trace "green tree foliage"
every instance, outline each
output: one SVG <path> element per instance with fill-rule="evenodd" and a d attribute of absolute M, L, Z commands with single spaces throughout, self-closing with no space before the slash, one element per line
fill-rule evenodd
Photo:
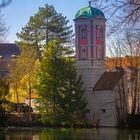
<path fill-rule="evenodd" d="M 47 3 L 44 8 L 39 8 L 39 10 L 34 16 L 30 17 L 30 19 L 26 26 L 21 29 L 23 30 L 19 33 L 17 33 L 18 38 L 22 40 L 21 41 L 27 42 L 33 45 L 38 53 L 39 56 L 41 56 L 40 47 L 45 44 L 46 46 L 50 40 L 59 39 L 57 38 L 61 39 L 62 42 L 65 42 L 70 40 L 72 36 L 72 33 L 71 26 L 68 26 L 69 20 L 61 14 L 56 12 L 56 11 L 52 5 L 50 7 Z"/>
<path fill-rule="evenodd" d="M 53 41 L 48 44 L 47 49 L 48 47 L 47 51 L 44 54 L 44 58 L 42 62 L 40 67 L 39 80 L 39 84 L 37 87 L 39 94 L 39 98 L 38 102 L 40 102 L 39 109 L 40 113 L 42 117 L 41 118 L 44 123 L 59 124 L 69 124 L 73 125 L 74 123 L 78 123 L 78 121 L 81 123 L 84 117 L 84 115 L 86 111 L 86 102 L 84 97 L 83 96 L 84 93 L 83 84 L 81 77 L 77 77 L 75 68 L 74 63 L 76 62 L 70 58 L 66 57 L 67 52 L 69 52 L 68 48 L 62 46 L 59 41 Z"/>
<path fill-rule="evenodd" d="M 74 124 L 79 124 L 84 123 L 83 121 L 85 117 L 84 115 L 88 112 L 88 110 L 84 108 L 86 108 L 87 103 L 84 97 L 84 92 L 83 85 L 82 76 L 79 76 L 78 78 L 75 67 L 75 62 L 73 60 L 69 59 L 67 59 L 65 63 L 64 82 L 62 87 L 60 91 L 61 92 L 59 96 L 58 97 L 58 102 L 60 106 L 63 110 L 63 112 L 64 114 L 59 117 L 65 122 L 63 123 L 70 124 L 72 126 Z"/>
<path fill-rule="evenodd" d="M 22 68 L 24 68 L 23 75 L 21 78 L 20 82 L 21 88 L 27 95 L 29 100 L 29 106 L 32 106 L 31 101 L 32 97 L 32 93 L 36 91 L 33 90 L 35 90 L 34 86 L 35 86 L 37 80 L 36 78 L 38 67 L 36 58 L 37 56 L 35 51 L 34 48 L 28 48 L 28 46 L 24 46 L 24 50 L 22 47 L 22 52 L 20 58 L 20 63 L 22 64 Z M 30 122 L 32 120 L 31 115 L 31 108 L 29 108 L 29 118 Z"/>

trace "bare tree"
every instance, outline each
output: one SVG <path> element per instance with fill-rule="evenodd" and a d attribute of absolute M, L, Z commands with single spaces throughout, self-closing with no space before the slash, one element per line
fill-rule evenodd
<path fill-rule="evenodd" d="M 116 107 L 117 115 L 116 113 L 117 117 L 118 125 L 121 126 L 125 126 L 126 122 L 127 114 L 128 114 L 127 103 L 127 92 L 126 87 L 125 76 L 123 76 L 119 82 L 116 89 L 117 91 L 115 92 L 119 93 L 115 96 L 117 97 L 116 100 Z M 122 70 L 121 72 L 123 72 Z"/>
<path fill-rule="evenodd" d="M 5 41 L 6 36 L 9 29 L 10 28 L 6 26 L 6 24 L 5 19 L 4 19 L 2 14 L 1 13 L 0 11 L 0 43 Z"/>
<path fill-rule="evenodd" d="M 10 4 L 12 0 L 1 0 L 0 4 L 0 8 L 2 8 Z"/>
<path fill-rule="evenodd" d="M 124 30 L 125 29 L 138 29 L 139 27 L 138 25 L 140 21 L 140 0 L 94 0 L 94 2 L 98 8 L 99 6 L 104 12 L 105 10 L 107 19 L 109 19 L 110 23 L 109 22 L 110 29 L 109 33 L 111 34 L 119 30 L 119 32 Z"/>
<path fill-rule="evenodd" d="M 108 61 L 112 61 L 112 66 L 117 67 L 122 67 L 124 68 L 129 67 L 131 70 L 131 72 L 128 72 L 127 75 L 127 79 L 126 79 L 128 84 L 127 85 L 128 95 L 130 107 L 130 113 L 133 114 L 137 113 L 139 111 L 137 111 L 139 107 L 139 89 L 140 91 L 139 82 L 140 82 L 139 78 L 140 57 L 140 42 L 139 33 L 136 31 L 132 31 L 134 32 L 127 31 L 122 39 L 119 39 L 109 47 L 110 53 L 113 57 Z M 109 65 L 107 66 L 110 67 Z M 108 64 L 110 63 L 106 63 Z M 131 101 L 131 105 L 130 103 Z"/>
<path fill-rule="evenodd" d="M 140 58 L 140 43 L 139 32 L 126 32 L 126 40 L 123 44 L 122 46 L 124 55 L 125 55 L 130 65 L 130 66 L 134 67 L 134 68 L 131 73 L 129 80 L 130 84 L 131 83 L 129 88 L 130 88 L 131 92 L 130 90 L 131 99 L 132 103 L 131 114 L 133 114 L 137 113 L 137 110 L 139 102 L 139 87 L 140 89 L 139 84 L 139 74 Z"/>

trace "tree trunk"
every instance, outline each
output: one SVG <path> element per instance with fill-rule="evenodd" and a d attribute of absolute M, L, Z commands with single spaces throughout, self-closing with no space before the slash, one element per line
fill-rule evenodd
<path fill-rule="evenodd" d="M 31 106 L 31 99 L 32 89 L 31 84 L 29 79 L 29 94 L 28 92 L 29 96 L 29 121 L 31 122 L 32 121 L 32 117 Z"/>
<path fill-rule="evenodd" d="M 15 88 L 14 86 L 15 90 L 14 88 L 16 95 L 17 107 L 17 112 L 19 116 L 20 114 L 20 110 L 19 101 L 18 88 L 17 83 L 15 83 Z"/>

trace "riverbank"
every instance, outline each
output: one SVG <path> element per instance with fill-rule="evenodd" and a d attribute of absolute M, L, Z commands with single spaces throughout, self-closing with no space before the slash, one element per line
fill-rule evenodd
<path fill-rule="evenodd" d="M 6 114 L 5 121 L 6 122 L 2 121 L 1 121 L 2 123 L 1 128 L 22 128 L 20 127 L 25 128 L 26 126 L 26 128 L 30 127 L 29 128 L 41 127 L 52 128 L 98 128 L 98 126 L 86 124 L 87 123 L 79 124 L 70 125 L 66 124 L 58 124 L 54 125 L 46 123 L 47 124 L 42 123 L 40 120 L 40 116 L 37 114 L 32 114 L 32 120 L 29 120 L 29 114 L 27 113 L 23 113 L 25 114 Z M 120 126 L 116 127 L 113 128 L 135 128 L 140 129 L 140 115 L 133 115 L 135 116 L 129 115 L 127 120 L 127 124 L 125 125 Z"/>

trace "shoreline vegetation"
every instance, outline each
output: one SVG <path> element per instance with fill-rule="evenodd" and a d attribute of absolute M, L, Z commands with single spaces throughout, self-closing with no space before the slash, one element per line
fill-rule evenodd
<path fill-rule="evenodd" d="M 55 124 L 43 123 L 40 121 L 40 117 L 39 114 L 32 114 L 32 118 L 31 122 L 29 119 L 29 115 L 28 113 L 25 113 L 21 114 L 6 114 L 5 117 L 5 121 L 3 116 L 3 121 L 1 118 L 0 123 L 0 131 L 12 129 L 23 129 L 28 128 L 26 129 L 43 128 L 103 128 L 98 126 L 97 126 L 93 124 L 89 124 L 85 123 L 81 124 L 72 124 L 74 125 L 66 124 Z M 105 128 L 115 128 L 126 129 L 124 128 L 132 129 L 130 128 L 140 129 L 140 115 L 128 115 L 127 123 L 125 124 L 128 124 L 124 126 L 108 127 L 102 127 Z"/>

